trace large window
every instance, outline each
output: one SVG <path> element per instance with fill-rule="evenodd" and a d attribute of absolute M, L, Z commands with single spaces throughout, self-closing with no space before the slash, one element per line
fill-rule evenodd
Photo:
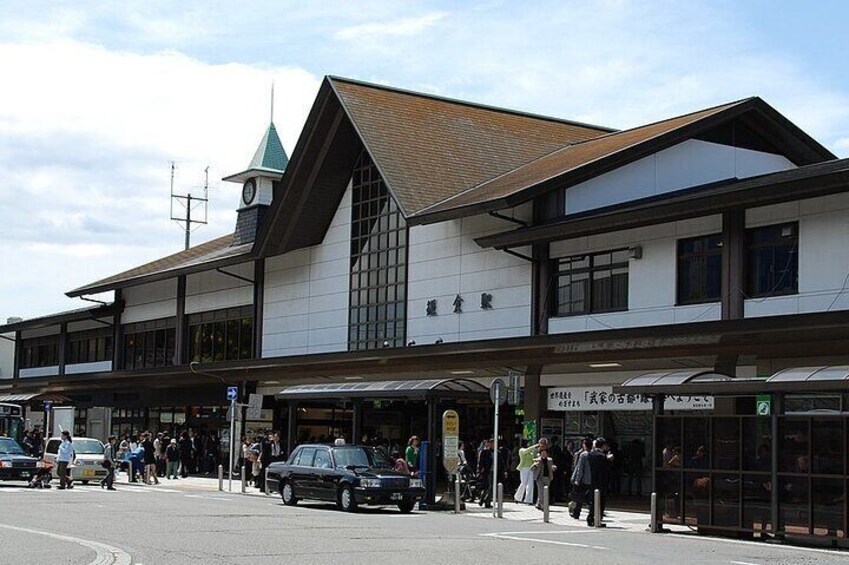
<path fill-rule="evenodd" d="M 124 368 L 129 369 L 156 368 L 174 365 L 176 333 L 175 317 L 156 320 L 129 324 L 124 327 Z"/>
<path fill-rule="evenodd" d="M 747 288 L 746 292 L 749 297 L 761 297 L 794 294 L 798 292 L 798 223 L 786 223 L 747 230 Z"/>
<path fill-rule="evenodd" d="M 70 333 L 68 336 L 68 354 L 67 363 L 70 364 L 111 361 L 113 354 L 113 331 L 111 327 L 104 327 L 99 329 Z"/>
<path fill-rule="evenodd" d="M 188 320 L 189 330 L 189 356 L 191 361 L 207 363 L 212 362 L 248 359 L 253 358 L 253 306 L 244 306 L 190 315 Z"/>
<path fill-rule="evenodd" d="M 556 274 L 557 298 L 555 313 L 560 316 L 620 311 L 628 309 L 628 276 L 629 258 L 627 249 L 558 259 Z"/>
<path fill-rule="evenodd" d="M 349 350 L 373 349 L 385 346 L 404 346 L 405 332 L 407 228 L 401 212 L 386 188 L 379 173 L 367 153 L 363 151 L 354 169 L 352 181 L 351 268 L 349 325 Z"/>
<path fill-rule="evenodd" d="M 722 251 L 722 239 L 720 234 L 678 240 L 677 304 L 691 304 L 720 301 L 721 297 Z"/>
<path fill-rule="evenodd" d="M 53 335 L 44 337 L 30 338 L 22 340 L 22 355 L 20 368 L 24 369 L 53 366 L 59 365 L 59 346 L 60 340 L 59 335 Z"/>

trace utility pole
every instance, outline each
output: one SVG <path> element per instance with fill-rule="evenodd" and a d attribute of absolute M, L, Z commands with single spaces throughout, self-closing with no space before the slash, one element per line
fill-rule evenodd
<path fill-rule="evenodd" d="M 184 234 L 185 236 L 184 249 L 188 250 L 191 246 L 190 239 L 192 228 L 192 224 L 207 224 L 208 214 L 209 165 L 204 169 L 205 177 L 202 197 L 194 196 L 189 192 L 185 195 L 175 193 L 174 185 L 176 165 L 172 160 L 171 165 L 171 220 L 175 221 L 183 225 Z M 202 204 L 202 219 L 193 219 L 192 214 L 193 209 Z M 185 216 L 175 216 L 175 202 L 179 203 L 183 208 Z"/>

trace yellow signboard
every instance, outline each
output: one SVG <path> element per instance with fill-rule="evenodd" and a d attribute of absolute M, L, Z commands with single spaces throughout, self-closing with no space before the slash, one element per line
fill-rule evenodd
<path fill-rule="evenodd" d="M 443 413 L 442 422 L 443 464 L 448 473 L 455 473 L 459 464 L 458 450 L 459 446 L 459 417 L 456 411 L 452 410 L 447 410 Z"/>

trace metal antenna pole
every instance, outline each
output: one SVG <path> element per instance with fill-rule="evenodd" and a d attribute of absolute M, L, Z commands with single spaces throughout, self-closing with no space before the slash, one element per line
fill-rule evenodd
<path fill-rule="evenodd" d="M 172 160 L 171 165 L 171 220 L 181 223 L 181 228 L 184 232 L 184 249 L 188 250 L 191 245 L 192 224 L 207 224 L 208 214 L 208 209 L 209 167 L 207 166 L 204 171 L 205 175 L 203 190 L 203 197 L 196 197 L 189 193 L 185 195 L 175 194 L 174 190 L 175 172 L 175 164 Z M 203 219 L 194 219 L 192 216 L 193 206 L 200 201 L 204 206 L 202 212 Z M 175 200 L 181 204 L 185 209 L 185 215 L 175 215 L 174 210 L 174 204 Z"/>

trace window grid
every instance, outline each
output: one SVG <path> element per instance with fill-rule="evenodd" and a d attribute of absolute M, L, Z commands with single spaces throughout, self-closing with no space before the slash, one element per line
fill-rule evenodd
<path fill-rule="evenodd" d="M 190 315 L 188 319 L 189 331 L 189 358 L 193 361 L 206 363 L 224 361 L 249 359 L 253 357 L 253 306 L 245 306 L 238 308 L 231 308 Z"/>
<path fill-rule="evenodd" d="M 794 294 L 798 293 L 798 223 L 794 222 L 750 229 L 746 231 L 747 247 L 747 286 L 746 293 L 749 298 Z"/>
<path fill-rule="evenodd" d="M 628 278 L 629 260 L 627 248 L 605 252 L 575 256 L 559 259 L 556 266 L 555 279 L 557 290 L 555 309 L 555 315 L 562 316 L 623 311 L 628 309 Z"/>
<path fill-rule="evenodd" d="M 721 301 L 722 247 L 722 239 L 721 234 L 712 234 L 703 236 L 678 240 L 677 281 L 677 305 L 683 305 Z"/>
<path fill-rule="evenodd" d="M 20 368 L 24 369 L 54 366 L 59 365 L 59 349 L 60 339 L 59 335 L 52 335 L 43 337 L 33 338 L 29 338 L 22 340 L 22 356 Z"/>
<path fill-rule="evenodd" d="M 113 334 L 111 326 L 98 329 L 70 333 L 68 336 L 68 364 L 87 363 L 94 362 L 111 361 L 113 356 Z"/>
<path fill-rule="evenodd" d="M 352 177 L 351 266 L 349 323 L 349 350 L 382 348 L 385 341 L 390 346 L 403 346 L 405 336 L 406 300 L 407 226 L 399 208 L 389 194 L 377 169 L 367 153 L 363 151 L 355 166 Z"/>
<path fill-rule="evenodd" d="M 124 369 L 141 369 L 165 367 L 174 365 L 176 337 L 176 318 L 165 318 L 154 320 L 124 325 Z"/>

